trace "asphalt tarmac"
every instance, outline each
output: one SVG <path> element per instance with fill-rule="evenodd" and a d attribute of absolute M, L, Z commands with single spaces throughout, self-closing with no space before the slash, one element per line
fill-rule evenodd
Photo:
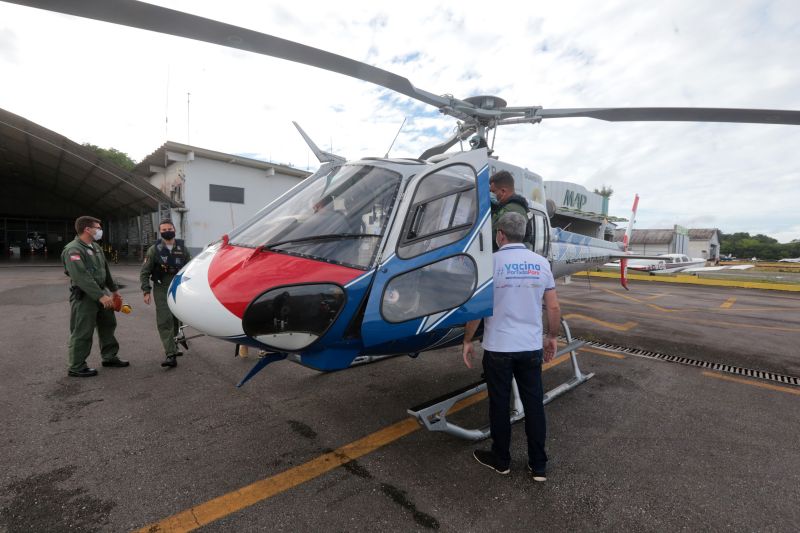
<path fill-rule="evenodd" d="M 574 334 L 582 338 L 692 358 L 717 363 L 730 364 L 761 370 L 800 376 L 800 293 L 780 291 L 678 284 L 631 280 L 627 292 L 617 281 L 573 276 L 571 284 L 558 286 L 566 318 Z"/>
<path fill-rule="evenodd" d="M 195 339 L 175 370 L 161 369 L 162 352 L 155 328 L 155 309 L 141 303 L 136 267 L 113 268 L 135 312 L 117 317 L 121 356 L 133 362 L 129 369 L 101 368 L 96 346 L 88 362 L 101 372 L 95 379 L 66 377 L 68 314 L 66 281 L 58 267 L 0 267 L 1 369 L 0 531 L 169 531 L 185 531 L 204 523 L 202 531 L 533 531 L 635 530 L 640 531 L 800 531 L 800 388 L 593 349 L 580 353 L 581 368 L 596 377 L 547 405 L 549 470 L 547 483 L 534 483 L 525 469 L 525 436 L 519 424 L 512 434 L 512 474 L 503 477 L 475 462 L 470 453 L 478 445 L 423 430 L 405 414 L 407 408 L 479 379 L 479 370 L 466 370 L 456 349 L 428 353 L 416 359 L 401 357 L 324 375 L 288 362 L 272 364 L 241 389 L 234 386 L 257 359 L 233 357 L 233 345 L 209 338 Z M 563 308 L 575 333 L 612 336 L 616 344 L 635 345 L 669 353 L 680 352 L 798 374 L 798 296 L 760 291 L 640 286 L 623 295 L 612 284 L 592 281 L 591 289 L 578 283 L 559 287 Z M 469 427 L 485 425 L 488 406 L 483 400 L 451 417 Z M 548 390 L 570 377 L 568 361 L 544 371 Z"/>

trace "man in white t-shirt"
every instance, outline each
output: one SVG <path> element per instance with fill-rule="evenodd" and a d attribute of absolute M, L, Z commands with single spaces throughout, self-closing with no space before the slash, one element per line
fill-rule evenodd
<path fill-rule="evenodd" d="M 473 455 L 478 462 L 504 475 L 510 472 L 510 446 L 511 426 L 509 408 L 513 377 L 516 380 L 525 414 L 525 428 L 528 444 L 528 467 L 535 481 L 545 481 L 547 457 L 545 452 L 546 424 L 543 402 L 542 363 L 552 360 L 557 348 L 557 335 L 560 323 L 560 310 L 553 277 L 549 264 L 545 258 L 527 249 L 522 243 L 526 225 L 526 218 L 516 213 L 507 213 L 497 221 L 495 236 L 499 249 L 494 255 L 494 315 L 485 319 L 483 338 L 483 368 L 490 402 L 490 426 L 493 443 L 491 450 L 476 450 Z M 480 322 L 476 320 L 466 323 L 462 355 L 467 367 L 472 368 L 471 358 L 474 354 L 473 338 Z M 548 319 L 548 332 L 543 342 L 542 309 L 543 302 L 546 307 Z"/>

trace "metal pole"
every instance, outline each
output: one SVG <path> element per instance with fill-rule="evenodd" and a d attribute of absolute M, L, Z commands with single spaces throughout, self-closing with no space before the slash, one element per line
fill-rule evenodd
<path fill-rule="evenodd" d="M 187 92 L 187 145 L 191 145 L 190 138 L 190 92 Z"/>

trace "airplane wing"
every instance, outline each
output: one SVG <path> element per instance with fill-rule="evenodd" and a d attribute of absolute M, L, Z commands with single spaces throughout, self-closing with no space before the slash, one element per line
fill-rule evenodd
<path fill-rule="evenodd" d="M 682 271 L 687 273 L 710 272 L 725 270 L 744 270 L 748 269 L 753 268 L 753 265 L 732 265 L 728 266 L 724 266 L 702 267 L 689 268 Z"/>

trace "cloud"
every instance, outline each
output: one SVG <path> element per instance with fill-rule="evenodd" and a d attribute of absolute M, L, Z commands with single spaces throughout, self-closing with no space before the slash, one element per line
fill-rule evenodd
<path fill-rule="evenodd" d="M 611 2 L 528 3 L 509 9 L 487 7 L 486 2 L 372 2 L 367 9 L 351 0 L 325 5 L 305 0 L 270 6 L 236 0 L 225 2 L 183 0 L 158 3 L 314 46 L 394 72 L 422 90 L 464 98 L 476 94 L 496 94 L 514 105 L 542 105 L 548 108 L 616 106 L 693 106 L 800 109 L 800 75 L 795 55 L 800 43 L 800 3 L 747 0 L 724 5 L 683 0 L 644 5 L 630 0 Z M 320 146 L 351 158 L 384 155 L 404 118 L 408 119 L 393 148 L 392 155 L 414 157 L 453 134 L 456 121 L 419 102 L 352 78 L 281 60 L 172 37 L 0 3 L 0 18 L 9 29 L 0 29 L 0 61 L 5 61 L 4 76 L 16 82 L 0 86 L 0 105 L 77 141 L 115 147 L 140 160 L 168 138 L 220 151 L 256 154 L 303 168 L 315 166 L 315 160 L 290 122 L 296 119 Z M 709 224 L 727 231 L 789 235 L 797 230 L 795 211 L 800 199 L 799 127 L 793 126 L 669 123 L 612 123 L 587 119 L 552 119 L 537 125 L 507 126 L 496 133 L 495 150 L 502 159 L 533 170 L 547 179 L 576 181 L 590 189 L 604 184 L 612 186 L 611 213 L 626 217 L 634 192 L 642 196 L 638 227 Z"/>
<path fill-rule="evenodd" d="M 18 58 L 17 41 L 15 33 L 9 28 L 0 28 L 0 61 L 3 61 L 14 64 L 18 63 Z"/>

